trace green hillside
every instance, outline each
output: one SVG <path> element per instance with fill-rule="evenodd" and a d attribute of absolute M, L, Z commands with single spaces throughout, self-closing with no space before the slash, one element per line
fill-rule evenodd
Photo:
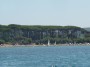
<path fill-rule="evenodd" d="M 12 44 L 16 45 L 14 44 L 29 44 L 33 43 L 38 44 L 47 44 L 49 39 L 50 41 L 50 43 L 55 44 L 53 43 L 57 42 L 57 44 L 70 43 L 82 43 L 89 42 L 90 44 L 90 33 L 84 29 L 79 27 L 73 26 L 41 26 L 37 25 L 33 26 L 27 25 L 21 25 L 11 24 L 7 26 L 5 25 L 0 25 L 0 44 L 5 43 Z"/>

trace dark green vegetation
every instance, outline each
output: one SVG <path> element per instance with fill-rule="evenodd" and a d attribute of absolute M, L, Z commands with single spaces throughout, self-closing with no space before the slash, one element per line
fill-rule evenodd
<path fill-rule="evenodd" d="M 56 42 L 57 44 L 62 43 L 86 43 L 86 42 L 90 43 L 90 32 L 85 30 L 85 29 L 79 27 L 73 26 L 35 26 L 21 25 L 11 24 L 7 26 L 3 25 L 0 25 L 0 44 L 6 43 L 9 44 L 14 44 L 12 45 L 18 44 L 22 44 L 20 45 L 25 44 L 29 44 L 33 43 L 40 44 L 47 44 L 48 40 L 49 39 L 52 44 Z"/>

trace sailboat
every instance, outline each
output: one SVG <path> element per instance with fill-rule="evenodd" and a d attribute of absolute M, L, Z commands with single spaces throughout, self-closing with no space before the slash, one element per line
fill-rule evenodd
<path fill-rule="evenodd" d="M 50 46 L 50 40 L 48 40 L 48 46 Z"/>
<path fill-rule="evenodd" d="M 55 46 L 56 44 L 56 40 L 54 44 Z"/>

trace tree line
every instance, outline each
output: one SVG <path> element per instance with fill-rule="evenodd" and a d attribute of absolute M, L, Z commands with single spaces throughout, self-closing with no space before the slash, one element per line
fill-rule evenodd
<path fill-rule="evenodd" d="M 57 44 L 64 43 L 62 44 L 67 43 L 90 43 L 90 32 L 85 30 L 85 29 L 79 27 L 73 26 L 48 26 L 32 25 L 23 25 L 12 24 L 8 25 L 0 25 L 0 44 L 5 44 L 3 43 L 10 44 L 14 44 L 12 45 L 18 44 L 22 44 L 20 45 L 24 44 L 25 45 L 34 43 L 37 44 L 47 44 L 47 43 L 49 39 L 52 44 L 56 42 Z"/>

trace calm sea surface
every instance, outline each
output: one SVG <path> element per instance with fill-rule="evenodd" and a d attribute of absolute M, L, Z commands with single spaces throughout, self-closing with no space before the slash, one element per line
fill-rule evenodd
<path fill-rule="evenodd" d="M 39 46 L 37 47 L 1 47 L 0 50 L 0 67 L 90 67 L 90 46 L 47 46 L 49 47 L 45 46 Z"/>

